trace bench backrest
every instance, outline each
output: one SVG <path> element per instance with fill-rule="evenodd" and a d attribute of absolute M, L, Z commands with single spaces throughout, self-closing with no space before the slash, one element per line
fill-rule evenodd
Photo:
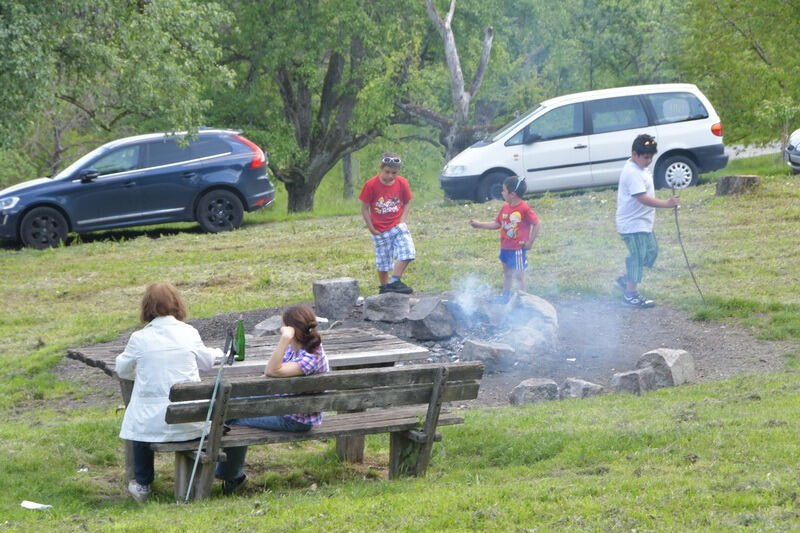
<path fill-rule="evenodd" d="M 444 375 L 441 385 L 441 400 L 446 402 L 476 399 L 484 367 L 480 362 L 417 365 L 372 369 L 344 370 L 291 378 L 245 378 L 225 379 L 223 369 L 223 383 L 231 389 L 225 408 L 225 419 L 233 418 L 327 411 L 342 411 L 423 404 L 429 403 L 438 379 Z M 167 408 L 166 419 L 167 423 L 178 423 L 202 421 L 206 418 L 214 381 L 209 380 L 198 383 L 185 383 L 173 385 L 170 394 L 171 405 Z"/>

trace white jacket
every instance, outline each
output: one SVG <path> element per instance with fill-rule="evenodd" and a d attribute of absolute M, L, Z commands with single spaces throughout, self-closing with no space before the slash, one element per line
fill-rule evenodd
<path fill-rule="evenodd" d="M 132 334 L 125 349 L 116 359 L 116 373 L 120 378 L 134 380 L 131 398 L 124 415 L 119 438 L 147 442 L 161 442 L 191 440 L 200 437 L 204 423 L 166 424 L 165 419 L 166 408 L 169 403 L 169 393 L 172 385 L 181 382 L 200 382 L 199 369 L 208 370 L 213 366 L 215 357 L 222 356 L 222 350 L 206 347 L 203 343 L 197 329 L 170 316 L 163 316 L 154 319 L 142 329 Z"/>

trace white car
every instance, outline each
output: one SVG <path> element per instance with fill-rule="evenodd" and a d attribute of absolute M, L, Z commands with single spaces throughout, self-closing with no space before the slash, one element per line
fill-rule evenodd
<path fill-rule="evenodd" d="M 800 128 L 791 134 L 784 152 L 784 158 L 788 165 L 794 173 L 800 173 Z"/>
<path fill-rule="evenodd" d="M 725 168 L 728 158 L 724 151 L 721 121 L 710 102 L 694 84 L 659 84 L 598 90 L 562 96 L 545 101 L 486 140 L 477 143 L 460 153 L 445 165 L 439 182 L 447 197 L 474 199 L 481 202 L 491 198 L 499 199 L 503 180 L 510 175 L 525 176 L 529 193 L 617 184 L 622 167 L 630 156 L 632 142 L 637 135 L 645 133 L 656 137 L 658 149 L 653 165 L 656 187 L 684 188 L 696 183 L 699 173 Z"/>

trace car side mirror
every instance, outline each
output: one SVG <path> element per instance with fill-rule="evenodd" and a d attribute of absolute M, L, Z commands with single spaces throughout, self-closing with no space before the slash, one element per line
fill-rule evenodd
<path fill-rule="evenodd" d="M 523 143 L 526 144 L 531 144 L 539 140 L 542 138 L 540 134 L 536 133 L 530 133 L 526 132 L 523 139 Z"/>
<path fill-rule="evenodd" d="M 79 172 L 79 176 L 82 183 L 88 183 L 94 180 L 99 176 L 99 172 L 93 169 L 85 169 Z"/>

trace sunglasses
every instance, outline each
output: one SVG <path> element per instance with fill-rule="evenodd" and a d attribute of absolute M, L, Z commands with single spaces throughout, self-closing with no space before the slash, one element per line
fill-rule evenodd
<path fill-rule="evenodd" d="M 400 165 L 402 162 L 400 158 L 398 157 L 383 157 L 381 161 L 382 164 L 391 165 Z"/>
<path fill-rule="evenodd" d="M 518 180 L 514 190 L 510 192 L 512 192 L 516 193 L 521 183 L 524 182 L 525 178 L 526 177 L 520 177 L 522 178 L 518 178 Z"/>

